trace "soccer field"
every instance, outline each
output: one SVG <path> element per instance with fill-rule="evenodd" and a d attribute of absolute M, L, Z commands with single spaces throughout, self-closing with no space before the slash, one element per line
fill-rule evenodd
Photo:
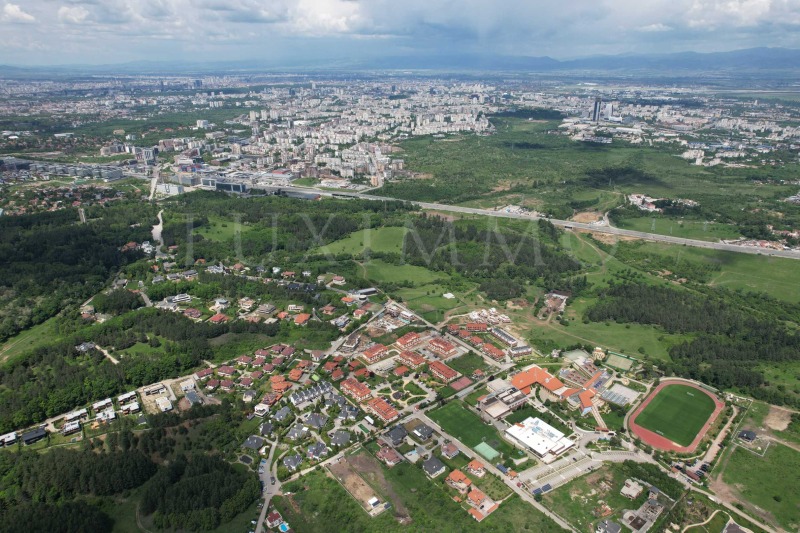
<path fill-rule="evenodd" d="M 709 395 L 693 387 L 677 384 L 665 386 L 635 419 L 635 423 L 643 428 L 650 430 L 682 446 L 689 446 L 701 430 L 715 409 L 715 402 Z"/>

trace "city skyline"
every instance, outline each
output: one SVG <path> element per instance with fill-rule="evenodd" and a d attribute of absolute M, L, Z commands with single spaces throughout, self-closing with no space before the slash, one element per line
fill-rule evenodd
<path fill-rule="evenodd" d="M 755 47 L 800 48 L 800 6 L 786 0 L 689 0 L 648 2 L 645 6 L 628 1 L 572 2 L 568 11 L 559 2 L 505 2 L 499 6 L 483 2 L 405 2 L 330 0 L 229 1 L 155 0 L 142 1 L 120 0 L 101 2 L 94 0 L 35 0 L 4 2 L 0 8 L 0 63 L 14 65 L 112 64 L 133 61 L 207 61 L 252 60 L 268 65 L 285 66 L 331 62 L 379 61 L 383 58 L 407 56 L 421 58 L 461 55 L 551 57 L 562 60 L 601 55 L 727 51 Z"/>

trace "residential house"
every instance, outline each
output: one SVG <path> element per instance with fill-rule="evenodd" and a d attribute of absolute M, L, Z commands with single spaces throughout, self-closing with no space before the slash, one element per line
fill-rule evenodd
<path fill-rule="evenodd" d="M 482 478 L 486 473 L 485 465 L 477 459 L 474 459 L 468 463 L 466 467 L 467 472 L 477 477 Z"/>
<path fill-rule="evenodd" d="M 409 350 L 418 345 L 424 340 L 417 332 L 412 331 L 405 334 L 397 339 L 396 343 L 400 348 L 405 350 Z"/>
<path fill-rule="evenodd" d="M 300 423 L 296 423 L 296 424 L 292 426 L 286 436 L 286 438 L 290 440 L 297 441 L 302 440 L 307 437 L 309 433 L 309 429 L 304 425 Z"/>
<path fill-rule="evenodd" d="M 379 460 L 383 461 L 388 467 L 391 467 L 402 462 L 402 456 L 393 448 L 388 446 L 384 446 L 377 452 L 376 456 Z"/>
<path fill-rule="evenodd" d="M 418 354 L 411 351 L 405 351 L 401 352 L 398 358 L 402 363 L 413 369 L 419 368 L 421 366 L 427 363 L 426 359 Z"/>
<path fill-rule="evenodd" d="M 459 470 L 452 470 L 446 479 L 447 484 L 461 493 L 464 494 L 468 491 L 472 484 L 472 482 L 468 476 Z"/>
<path fill-rule="evenodd" d="M 426 474 L 431 478 L 435 478 L 437 477 L 446 471 L 446 467 L 438 457 L 433 456 L 423 462 L 422 467 Z"/>
<path fill-rule="evenodd" d="M 461 374 L 443 363 L 439 361 L 433 361 L 429 363 L 429 368 L 433 376 L 440 381 L 445 383 L 449 383 L 458 378 Z"/>
<path fill-rule="evenodd" d="M 268 513 L 266 519 L 266 523 L 267 527 L 271 529 L 275 529 L 279 527 L 284 521 L 282 515 L 276 511 Z"/>
<path fill-rule="evenodd" d="M 325 426 L 328 420 L 328 416 L 318 413 L 313 412 L 306 415 L 305 422 L 306 424 L 318 430 Z"/>
<path fill-rule="evenodd" d="M 343 430 L 337 430 L 331 437 L 331 444 L 340 448 L 347 446 L 350 442 L 351 438 L 351 434 L 347 431 Z"/>
<path fill-rule="evenodd" d="M 299 467 L 303 460 L 302 456 L 298 454 L 294 454 L 296 455 L 292 455 L 284 457 L 283 462 L 284 466 L 290 471 L 292 472 L 296 471 Z"/>
<path fill-rule="evenodd" d="M 307 447 L 307 457 L 311 460 L 315 461 L 319 460 L 328 454 L 328 449 L 324 443 L 319 441 Z"/>
<path fill-rule="evenodd" d="M 456 346 L 448 341 L 440 337 L 438 337 L 431 340 L 428 345 L 428 348 L 442 359 L 451 357 L 457 353 Z"/>
<path fill-rule="evenodd" d="M 390 439 L 393 446 L 398 446 L 404 442 L 408 434 L 408 433 L 404 426 L 398 424 L 385 434 Z"/>
<path fill-rule="evenodd" d="M 441 446 L 441 452 L 444 457 L 448 459 L 452 459 L 459 455 L 460 451 L 458 447 L 452 442 L 448 442 Z"/>
<path fill-rule="evenodd" d="M 369 411 L 377 416 L 385 423 L 391 422 L 399 418 L 399 412 L 385 400 L 379 397 L 370 399 L 364 407 Z"/>
<path fill-rule="evenodd" d="M 361 356 L 367 364 L 373 364 L 385 358 L 388 354 L 388 348 L 381 344 L 377 343 L 362 352 Z"/>
<path fill-rule="evenodd" d="M 342 382 L 340 387 L 342 392 L 350 396 L 359 402 L 365 401 L 372 396 L 372 391 L 365 385 L 352 378 L 348 378 L 343 381 Z"/>
<path fill-rule="evenodd" d="M 434 429 L 423 422 L 415 427 L 412 433 L 417 440 L 424 442 L 430 439 L 434 433 Z"/>
<path fill-rule="evenodd" d="M 264 445 L 265 441 L 262 437 L 255 435 L 251 435 L 246 439 L 242 445 L 243 448 L 246 448 L 251 450 L 256 451 L 260 450 Z"/>

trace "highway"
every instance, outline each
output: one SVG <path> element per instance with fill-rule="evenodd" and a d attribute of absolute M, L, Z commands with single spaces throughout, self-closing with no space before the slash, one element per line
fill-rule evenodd
<path fill-rule="evenodd" d="M 553 225 L 567 229 L 573 229 L 646 240 L 655 242 L 732 252 L 795 259 L 800 259 L 800 251 L 784 250 L 779 250 L 709 241 L 696 240 L 623 229 L 605 225 L 599 225 L 547 218 Z M 426 202 L 408 201 L 422 209 L 492 217 L 534 221 L 543 218 L 530 215 L 504 212 L 492 210 Z M 407 201 L 402 199 L 363 194 L 347 191 L 336 193 L 332 191 L 300 187 L 283 187 L 281 190 L 305 193 L 314 193 L 322 196 L 331 197 L 335 194 L 347 194 L 355 198 L 378 201 Z"/>

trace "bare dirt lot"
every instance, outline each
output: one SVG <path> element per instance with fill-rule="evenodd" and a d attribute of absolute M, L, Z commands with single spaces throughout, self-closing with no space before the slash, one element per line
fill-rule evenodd
<path fill-rule="evenodd" d="M 366 501 L 373 496 L 386 499 L 391 502 L 395 516 L 400 521 L 406 523 L 410 521 L 410 516 L 402 501 L 389 482 L 385 479 L 381 466 L 374 457 L 363 451 L 361 453 L 343 458 L 339 463 L 328 467 L 334 475 L 343 480 L 354 477 L 359 478 L 352 480 L 354 488 L 363 494 L 368 490 L 370 495 L 365 498 L 356 496 L 357 492 L 353 492 L 346 483 L 342 481 L 345 486 L 366 509 Z M 339 474 L 341 468 L 345 475 Z M 359 485 L 359 480 L 363 485 Z"/>
<path fill-rule="evenodd" d="M 574 215 L 572 218 L 573 221 L 581 223 L 592 223 L 603 219 L 602 213 L 595 211 L 587 211 L 585 212 L 580 212 Z"/>
<path fill-rule="evenodd" d="M 768 413 L 764 420 L 765 425 L 770 429 L 774 431 L 783 431 L 787 429 L 791 421 L 792 412 L 777 406 L 771 405 Z"/>
<path fill-rule="evenodd" d="M 351 495 L 367 512 L 371 509 L 367 502 L 372 498 L 377 496 L 376 491 L 369 486 L 354 469 L 352 464 L 348 460 L 348 458 L 343 458 L 337 463 L 329 464 L 328 468 L 331 473 L 345 488 Z"/>

